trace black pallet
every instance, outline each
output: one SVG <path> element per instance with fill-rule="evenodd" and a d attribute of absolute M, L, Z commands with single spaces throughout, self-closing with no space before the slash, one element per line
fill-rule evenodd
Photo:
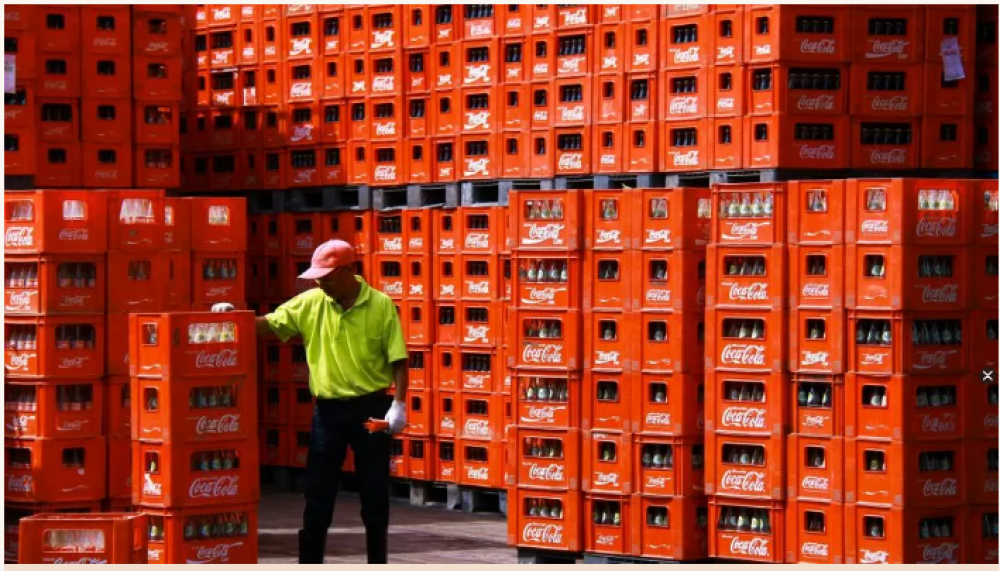
<path fill-rule="evenodd" d="M 687 560 L 683 561 L 631 556 L 583 553 L 583 564 L 695 564 L 718 563 L 721 561 L 707 559 L 695 560 Z"/>
<path fill-rule="evenodd" d="M 248 204 L 248 210 L 250 214 L 276 214 L 284 212 L 285 199 L 286 195 L 281 191 L 260 190 L 246 193 Z"/>
<path fill-rule="evenodd" d="M 450 510 L 461 509 L 461 496 L 459 487 L 455 484 L 417 480 L 403 480 L 393 479 L 393 497 L 399 500 L 406 501 L 411 505 L 421 507 L 444 507 Z"/>
<path fill-rule="evenodd" d="M 575 564 L 580 559 L 581 555 L 575 552 L 568 552 L 544 550 L 524 548 L 517 548 L 517 554 L 518 564 Z"/>
<path fill-rule="evenodd" d="M 484 512 L 499 513 L 507 516 L 507 491 L 504 489 L 499 489 L 485 488 L 473 486 L 457 486 L 460 500 L 460 506 L 462 511 L 467 513 L 478 512 Z"/>
<path fill-rule="evenodd" d="M 602 174 L 575 176 L 557 177 L 554 180 L 555 189 L 564 190 L 588 190 L 592 189 L 609 190 L 614 190 L 626 188 L 666 188 L 667 175 L 660 173 L 637 173 L 635 174 Z"/>
<path fill-rule="evenodd" d="M 343 186 L 300 189 L 290 189 L 278 192 L 284 193 L 286 197 L 284 207 L 286 212 L 324 212 L 342 210 L 367 210 L 371 208 L 372 198 L 372 189 L 366 185 L 358 185 L 356 186 Z"/>
<path fill-rule="evenodd" d="M 550 190 L 554 188 L 552 179 L 500 179 L 499 180 L 467 181 L 461 183 L 461 196 L 460 200 L 462 206 L 489 206 L 494 205 L 507 206 L 509 202 L 509 192 L 514 191 L 537 190 Z"/>
<path fill-rule="evenodd" d="M 459 204 L 460 198 L 459 187 L 458 183 L 444 183 L 442 184 L 429 184 L 409 185 L 407 188 L 407 205 L 411 208 L 439 207 L 450 208 L 456 208 Z"/>

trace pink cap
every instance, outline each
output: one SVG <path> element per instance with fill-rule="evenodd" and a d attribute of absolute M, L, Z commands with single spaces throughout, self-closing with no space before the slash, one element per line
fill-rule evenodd
<path fill-rule="evenodd" d="M 346 242 L 341 240 L 330 240 L 317 247 L 313 254 L 310 268 L 299 276 L 300 279 L 307 279 L 311 280 L 320 279 L 339 267 L 355 263 L 355 255 L 354 248 Z"/>

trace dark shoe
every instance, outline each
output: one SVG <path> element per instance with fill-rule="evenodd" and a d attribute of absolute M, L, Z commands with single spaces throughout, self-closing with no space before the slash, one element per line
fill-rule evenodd
<path fill-rule="evenodd" d="M 299 530 L 299 564 L 322 564 L 323 562 L 327 532 L 326 530 Z"/>
<path fill-rule="evenodd" d="M 369 531 L 366 531 L 366 540 L 368 564 L 387 564 L 387 530 Z"/>

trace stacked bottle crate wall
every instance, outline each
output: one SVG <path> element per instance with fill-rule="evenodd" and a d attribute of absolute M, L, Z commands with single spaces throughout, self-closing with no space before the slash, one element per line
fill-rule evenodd
<path fill-rule="evenodd" d="M 17 523 L 22 517 L 41 512 L 99 512 L 107 491 L 108 450 L 103 428 L 104 407 L 105 289 L 105 267 L 108 239 L 105 193 L 71 192 L 7 192 L 4 196 L 6 219 L 5 286 L 5 399 L 5 528 L 4 560 L 17 561 L 20 544 Z"/>
<path fill-rule="evenodd" d="M 580 491 L 583 447 L 581 424 L 584 320 L 580 310 L 584 276 L 581 255 L 584 212 L 583 191 L 550 192 L 527 191 L 510 194 L 513 286 L 508 330 L 509 364 L 512 370 L 511 387 L 515 401 L 514 424 L 508 431 L 507 456 L 509 460 L 508 543 L 521 547 L 575 552 L 583 549 L 584 498 Z"/>
<path fill-rule="evenodd" d="M 5 29 L 5 54 L 14 58 L 15 92 L 5 95 L 5 175 L 32 177 L 37 187 L 140 188 L 176 187 L 179 183 L 178 104 L 181 99 L 181 8 L 92 6 L 15 6 L 4 10 L 10 24 Z"/>
<path fill-rule="evenodd" d="M 710 556 L 765 561 L 783 561 L 785 525 L 785 471 L 788 381 L 786 324 L 787 320 L 785 222 L 786 183 L 754 183 L 715 185 L 712 190 L 713 210 L 711 243 L 708 248 L 706 372 L 706 444 L 708 459 L 705 476 L 705 490 L 710 496 Z"/>
<path fill-rule="evenodd" d="M 998 76 L 997 68 L 999 63 L 997 43 L 998 11 L 988 6 L 977 6 L 977 54 L 976 59 L 977 69 L 974 124 L 975 130 L 973 163 L 976 169 L 997 171 L 998 166 L 998 146 L 1000 139 L 996 130 L 997 120 Z"/>
<path fill-rule="evenodd" d="M 134 313 L 129 316 L 130 367 L 132 394 L 132 500 L 150 519 L 148 531 L 148 559 L 155 562 L 256 563 L 257 555 L 258 448 L 253 439 L 257 429 L 255 336 L 253 313 L 245 311 L 230 313 Z"/>

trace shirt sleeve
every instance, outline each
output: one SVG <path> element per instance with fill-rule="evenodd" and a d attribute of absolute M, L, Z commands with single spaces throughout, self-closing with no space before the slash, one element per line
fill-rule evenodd
<path fill-rule="evenodd" d="M 276 308 L 275 311 L 265 316 L 270 327 L 282 342 L 286 342 L 292 338 L 301 335 L 301 331 L 299 325 L 303 303 L 300 295 L 295 297 Z"/>
<path fill-rule="evenodd" d="M 386 352 L 388 363 L 394 363 L 401 360 L 406 360 L 408 356 L 406 345 L 402 330 L 401 319 L 394 305 L 391 301 L 385 304 L 386 308 L 383 313 L 388 314 L 384 324 L 382 337 L 383 339 L 383 348 Z"/>

